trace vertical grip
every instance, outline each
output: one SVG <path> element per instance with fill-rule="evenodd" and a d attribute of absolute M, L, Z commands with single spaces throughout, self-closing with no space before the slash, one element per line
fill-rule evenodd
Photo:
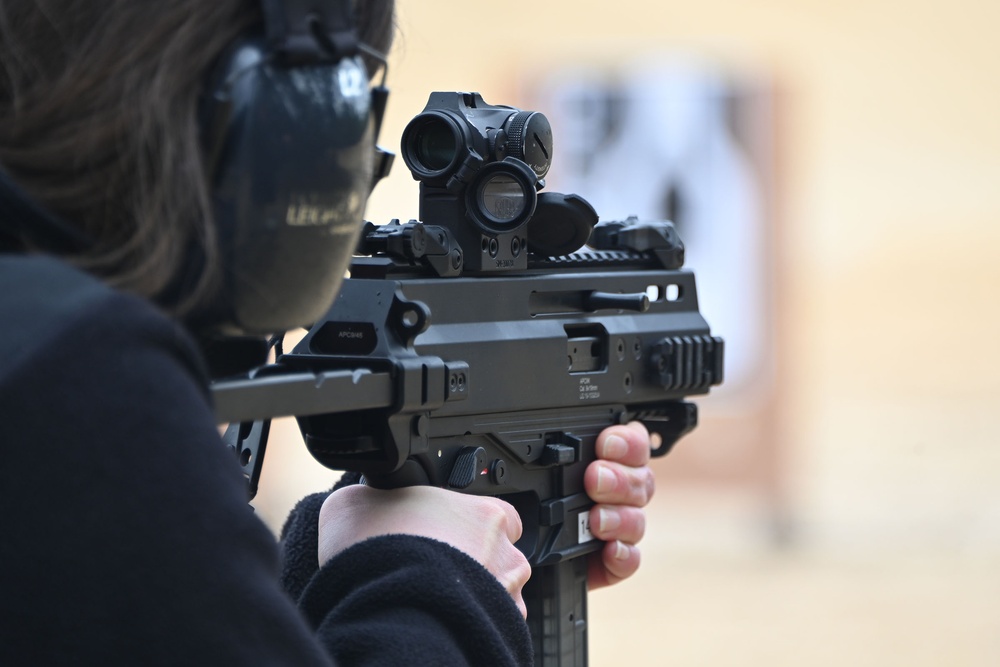
<path fill-rule="evenodd" d="M 527 619 L 533 642 L 536 667 L 584 667 L 588 664 L 587 649 L 587 586 L 588 558 L 576 557 L 551 565 L 535 568 L 523 592 L 528 614 Z"/>

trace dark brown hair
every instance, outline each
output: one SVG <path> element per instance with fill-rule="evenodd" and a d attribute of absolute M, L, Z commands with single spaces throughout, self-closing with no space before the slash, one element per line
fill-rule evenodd
<path fill-rule="evenodd" d="M 250 0 L 1 0 L 0 5 L 0 163 L 25 190 L 51 210 L 84 230 L 95 242 L 92 248 L 68 259 L 114 285 L 154 300 L 161 299 L 181 268 L 187 252 L 197 243 L 205 254 L 207 268 L 196 286 L 170 309 L 180 316 L 208 297 L 214 287 L 217 251 L 196 112 L 206 72 L 225 47 L 259 18 L 258 3 Z M 392 33 L 393 0 L 362 0 L 358 4 L 358 22 L 361 39 L 379 51 L 387 51 Z"/>

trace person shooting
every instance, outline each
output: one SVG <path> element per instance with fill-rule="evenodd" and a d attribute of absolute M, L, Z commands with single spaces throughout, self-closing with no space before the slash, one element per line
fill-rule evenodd
<path fill-rule="evenodd" d="M 505 501 L 431 486 L 386 490 L 356 484 L 330 494 L 315 519 L 307 507 L 288 524 L 311 526 L 306 532 L 286 531 L 285 552 L 295 552 L 295 540 L 319 544 L 314 564 L 285 559 L 285 581 L 305 582 L 294 598 L 282 587 L 279 546 L 246 504 L 246 484 L 237 461 L 220 441 L 210 387 L 213 371 L 232 362 L 230 341 L 257 340 L 317 321 L 331 304 L 362 229 L 363 210 L 380 165 L 375 143 L 385 88 L 368 84 L 383 64 L 393 31 L 392 1 L 159 0 L 155 1 L 2 0 L 0 9 L 0 339 L 6 353 L 0 365 L 2 526 L 0 663 L 11 664 L 529 664 L 534 660 L 521 591 L 531 573 L 526 556 L 515 546 L 522 529 L 519 514 Z M 649 433 L 639 424 L 603 428 L 584 477 L 592 531 L 605 545 L 588 557 L 590 588 L 613 584 L 637 571 L 645 506 L 653 492 Z M 257 113 L 271 118 L 265 132 L 244 122 Z"/>

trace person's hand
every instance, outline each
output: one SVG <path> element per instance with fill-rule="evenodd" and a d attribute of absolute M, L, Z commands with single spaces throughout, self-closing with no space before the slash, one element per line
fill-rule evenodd
<path fill-rule="evenodd" d="M 653 495 L 655 488 L 654 475 L 648 465 L 651 449 L 651 437 L 642 423 L 633 422 L 627 425 L 618 425 L 607 428 L 599 435 L 596 444 L 597 460 L 591 463 L 585 471 L 585 488 L 590 498 L 597 503 L 590 511 L 590 531 L 598 538 L 607 541 L 602 550 L 589 556 L 588 587 L 592 590 L 617 583 L 635 573 L 640 563 L 640 553 L 637 545 L 645 531 L 645 513 L 643 509 Z"/>
<path fill-rule="evenodd" d="M 520 517 L 511 505 L 496 498 L 468 495 L 429 486 L 418 486 L 389 490 L 381 490 L 362 485 L 351 485 L 333 492 L 325 501 L 320 512 L 318 554 L 320 566 L 339 552 L 370 537 L 393 534 L 408 534 L 431 538 L 447 543 L 472 557 L 494 575 L 510 594 L 524 617 L 527 613 L 521 590 L 531 573 L 527 559 L 513 546 L 523 531 Z"/>

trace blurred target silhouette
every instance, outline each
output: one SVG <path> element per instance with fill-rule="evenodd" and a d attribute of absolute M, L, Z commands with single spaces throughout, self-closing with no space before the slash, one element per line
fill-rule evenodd
<path fill-rule="evenodd" d="M 700 307 L 714 330 L 726 338 L 726 382 L 701 404 L 701 425 L 659 466 L 666 484 L 718 485 L 750 498 L 751 519 L 770 539 L 788 538 L 782 474 L 783 467 L 778 396 L 778 267 L 775 262 L 776 220 L 775 92 L 766 79 L 721 70 L 688 60 L 664 58 L 656 63 L 608 70 L 576 69 L 558 71 L 535 87 L 532 103 L 548 115 L 554 128 L 554 166 L 548 178 L 551 188 L 583 195 L 605 221 L 636 215 L 642 220 L 673 220 L 686 247 L 686 266 L 698 275 Z"/>

